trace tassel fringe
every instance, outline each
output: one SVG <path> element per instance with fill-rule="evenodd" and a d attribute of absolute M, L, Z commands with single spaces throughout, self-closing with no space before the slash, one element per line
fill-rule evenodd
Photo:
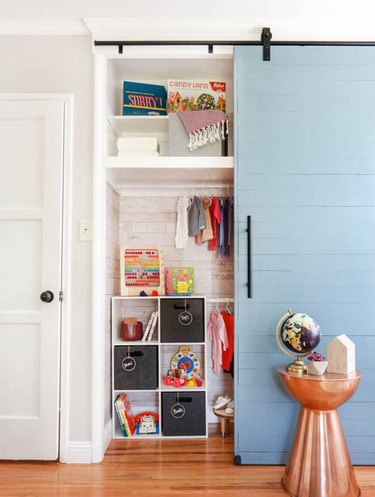
<path fill-rule="evenodd" d="M 194 133 L 190 133 L 189 136 L 190 139 L 188 145 L 189 150 L 191 151 L 206 145 L 208 143 L 213 143 L 217 141 L 224 140 L 226 135 L 228 135 L 228 120 L 224 120 L 215 124 L 205 127 Z"/>

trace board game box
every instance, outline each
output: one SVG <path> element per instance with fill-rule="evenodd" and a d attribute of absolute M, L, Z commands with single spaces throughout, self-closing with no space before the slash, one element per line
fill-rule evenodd
<path fill-rule="evenodd" d="M 205 80 L 174 80 L 168 80 L 168 92 L 167 109 L 168 113 L 183 111 L 200 110 L 219 109 L 225 112 L 226 106 L 226 83 L 222 82 Z"/>
<path fill-rule="evenodd" d="M 123 115 L 166 115 L 166 98 L 167 94 L 164 86 L 125 81 L 123 83 Z"/>

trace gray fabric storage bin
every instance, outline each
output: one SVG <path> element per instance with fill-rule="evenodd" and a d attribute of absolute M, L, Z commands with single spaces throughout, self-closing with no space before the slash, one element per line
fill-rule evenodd
<path fill-rule="evenodd" d="M 187 298 L 185 299 L 166 299 L 161 298 L 160 303 L 160 317 L 161 343 L 181 343 L 204 342 L 205 338 L 204 307 L 204 299 L 200 298 Z"/>
<path fill-rule="evenodd" d="M 169 119 L 168 121 L 169 125 L 169 156 L 224 156 L 224 141 L 219 141 L 214 143 L 210 143 L 191 152 L 187 146 L 189 142 L 189 136 L 181 120 L 176 113 L 168 113 Z"/>
<path fill-rule="evenodd" d="M 163 436 L 206 436 L 206 409 L 205 392 L 196 392 L 187 392 L 162 392 L 162 404 L 161 408 L 162 414 L 162 432 Z M 180 417 L 174 417 L 174 410 L 177 403 L 183 406 L 184 414 Z"/>
<path fill-rule="evenodd" d="M 114 390 L 154 390 L 158 388 L 158 347 L 153 345 L 143 346 L 124 346 L 120 345 L 114 347 Z M 126 366 L 126 361 L 130 355 L 130 360 L 134 359 L 134 364 L 128 370 Z"/>

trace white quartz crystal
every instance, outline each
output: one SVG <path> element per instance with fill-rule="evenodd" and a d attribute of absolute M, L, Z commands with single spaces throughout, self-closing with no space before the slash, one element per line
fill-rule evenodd
<path fill-rule="evenodd" d="M 356 371 L 355 360 L 355 345 L 344 333 L 331 341 L 327 346 L 327 359 L 328 363 L 327 372 L 332 373 L 337 373 L 346 374 Z"/>

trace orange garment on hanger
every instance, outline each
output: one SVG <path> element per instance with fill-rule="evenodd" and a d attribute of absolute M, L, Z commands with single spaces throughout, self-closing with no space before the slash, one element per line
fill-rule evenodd
<path fill-rule="evenodd" d="M 227 371 L 230 371 L 234 353 L 234 315 L 224 311 L 221 314 L 224 320 L 225 325 L 227 333 L 228 345 L 227 349 L 222 351 L 222 368 Z"/>

